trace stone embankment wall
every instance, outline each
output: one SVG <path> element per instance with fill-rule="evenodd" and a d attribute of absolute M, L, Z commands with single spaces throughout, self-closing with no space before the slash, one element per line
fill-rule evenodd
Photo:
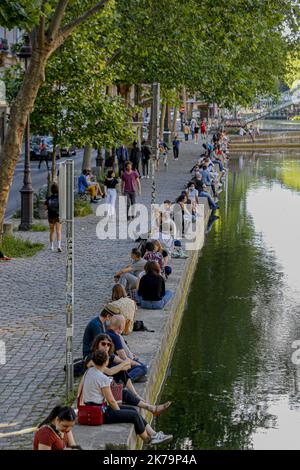
<path fill-rule="evenodd" d="M 187 301 L 191 283 L 199 257 L 199 251 L 188 251 L 188 259 L 172 259 L 173 272 L 168 281 L 167 288 L 175 292 L 174 299 L 161 311 L 139 309 L 138 319 L 143 320 L 147 327 L 156 332 L 133 332 L 130 336 L 130 344 L 134 352 L 141 355 L 143 359 L 149 366 L 148 381 L 142 384 L 135 384 L 139 393 L 150 403 L 156 403 L 164 383 L 167 374 L 168 368 L 180 329 L 181 322 Z M 121 424 L 92 427 L 76 425 L 74 432 L 76 440 L 85 449 L 93 450 L 106 449 L 135 449 L 141 447 L 142 441 L 137 438 L 132 425 Z M 201 223 L 206 226 L 210 213 L 207 200 L 201 198 L 204 205 L 204 212 L 205 216 Z M 148 413 L 145 418 L 151 423 L 152 414 Z M 201 242 L 201 249 L 204 245 L 204 236 Z"/>

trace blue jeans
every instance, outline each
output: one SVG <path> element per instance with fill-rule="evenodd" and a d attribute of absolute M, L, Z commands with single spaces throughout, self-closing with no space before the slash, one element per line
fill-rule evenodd
<path fill-rule="evenodd" d="M 218 164 L 219 166 L 220 171 L 222 172 L 224 171 L 224 167 L 221 161 L 217 159 L 218 160 L 214 160 L 213 162 L 214 164 Z"/>
<path fill-rule="evenodd" d="M 211 196 L 208 192 L 202 191 L 199 193 L 199 197 L 206 197 L 208 200 L 210 207 L 211 208 L 216 208 L 216 204 Z"/>
<path fill-rule="evenodd" d="M 133 366 L 132 366 L 130 370 L 127 373 L 131 380 L 134 381 L 146 375 L 148 370 L 146 365 L 139 361 L 135 359 L 134 358 L 135 362 L 137 362 L 141 365 Z"/>
<path fill-rule="evenodd" d="M 170 301 L 173 296 L 173 292 L 166 290 L 165 295 L 162 299 L 158 301 L 154 301 L 144 300 L 139 296 L 137 294 L 137 298 L 139 305 L 140 303 L 141 308 L 145 309 L 154 310 L 158 310 L 163 309 L 166 304 Z"/>

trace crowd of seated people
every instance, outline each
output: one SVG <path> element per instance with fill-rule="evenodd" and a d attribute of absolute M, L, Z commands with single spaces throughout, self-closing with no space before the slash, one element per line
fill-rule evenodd
<path fill-rule="evenodd" d="M 203 143 L 203 152 L 191 170 L 191 176 L 185 188 L 173 204 L 168 198 L 156 214 L 157 231 L 152 233 L 138 248 L 133 248 L 130 255 L 130 262 L 125 266 L 120 268 L 113 276 L 114 282 L 110 301 L 88 322 L 83 335 L 83 355 L 86 371 L 80 384 L 78 393 L 82 392 L 84 404 L 101 407 L 104 413 L 104 423 L 132 423 L 138 436 L 147 444 L 156 445 L 169 442 L 173 437 L 154 430 L 136 409 L 148 411 L 157 417 L 171 406 L 171 402 L 158 405 L 151 404 L 140 395 L 135 388 L 134 383 L 147 381 L 148 366 L 133 352 L 125 339 L 132 333 L 138 307 L 147 310 L 162 310 L 172 300 L 173 292 L 167 288 L 168 278 L 172 275 L 171 260 L 180 240 L 176 239 L 177 231 L 174 221 L 175 207 L 181 214 L 181 220 L 188 220 L 193 224 L 199 216 L 198 209 L 201 198 L 206 198 L 213 213 L 219 208 L 218 198 L 226 172 L 227 160 L 228 140 L 224 132 L 213 136 L 212 142 Z M 70 408 L 56 408 L 40 426 L 35 438 L 35 448 L 77 448 L 71 430 L 75 422 L 75 416 Z M 117 384 L 123 384 L 121 405 L 114 397 L 111 387 L 111 379 Z M 60 440 L 55 439 L 51 441 L 48 428 L 55 424 L 60 431 Z M 169 238 L 164 236 L 165 223 L 170 229 Z M 94 189 L 89 191 L 93 200 L 97 195 Z M 82 183 L 85 189 L 90 187 Z"/>

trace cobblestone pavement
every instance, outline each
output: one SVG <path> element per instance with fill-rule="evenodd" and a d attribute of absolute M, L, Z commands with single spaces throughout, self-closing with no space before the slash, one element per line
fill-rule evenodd
<path fill-rule="evenodd" d="M 45 243 L 45 248 L 32 258 L 16 260 L 0 264 L 0 339 L 5 342 L 7 357 L 6 365 L 0 367 L 0 424 L 14 424 L 0 429 L 0 449 L 30 449 L 32 445 L 32 433 L 4 438 L 1 433 L 16 431 L 34 426 L 42 420 L 54 406 L 64 398 L 65 388 L 65 374 L 63 370 L 65 355 L 65 255 L 48 250 L 48 232 L 17 235 L 24 238 Z M 82 336 L 86 324 L 110 298 L 111 289 L 113 284 L 112 274 L 119 268 L 129 262 L 130 249 L 135 245 L 133 241 L 125 240 L 99 240 L 96 236 L 96 226 L 100 219 L 96 215 L 75 220 L 75 309 L 74 332 L 74 357 L 80 357 Z M 192 143 L 182 143 L 180 160 L 174 161 L 170 150 L 168 170 L 161 168 L 156 177 L 157 185 L 157 202 L 161 203 L 166 198 L 174 199 L 180 193 L 188 179 L 188 174 L 194 160 L 200 153 L 201 147 Z M 142 196 L 137 201 L 150 205 L 151 200 L 151 179 L 142 179 Z"/>

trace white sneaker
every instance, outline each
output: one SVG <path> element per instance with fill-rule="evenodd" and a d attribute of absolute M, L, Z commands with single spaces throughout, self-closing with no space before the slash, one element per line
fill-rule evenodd
<path fill-rule="evenodd" d="M 160 444 L 169 442 L 173 440 L 173 435 L 166 435 L 161 431 L 159 431 L 151 438 L 150 445 L 158 445 Z"/>
<path fill-rule="evenodd" d="M 149 177 L 151 176 L 147 175 L 147 179 L 151 178 Z"/>

